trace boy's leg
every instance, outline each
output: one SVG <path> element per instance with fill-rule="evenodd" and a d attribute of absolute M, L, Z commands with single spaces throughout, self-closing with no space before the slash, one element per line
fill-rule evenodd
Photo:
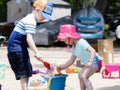
<path fill-rule="evenodd" d="M 25 77 L 27 78 L 24 77 L 20 78 L 20 79 L 22 90 L 28 90 L 28 82 L 29 78 Z"/>
<path fill-rule="evenodd" d="M 14 71 L 16 78 L 16 80 L 19 80 L 20 79 L 22 90 L 28 90 L 28 80 L 31 75 L 32 77 L 32 66 L 30 62 L 29 55 L 26 53 L 23 54 L 23 52 L 11 52 L 13 53 L 8 53 L 8 55 L 9 61 L 13 71 Z"/>

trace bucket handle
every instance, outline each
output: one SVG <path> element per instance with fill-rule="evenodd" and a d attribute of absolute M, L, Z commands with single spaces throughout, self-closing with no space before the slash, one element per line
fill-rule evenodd
<path fill-rule="evenodd" d="M 50 78 L 49 77 L 47 86 L 46 90 L 50 90 L 49 89 L 51 82 L 52 78 Z"/>

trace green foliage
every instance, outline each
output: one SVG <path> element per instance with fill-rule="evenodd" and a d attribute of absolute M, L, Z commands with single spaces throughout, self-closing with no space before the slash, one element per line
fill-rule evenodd
<path fill-rule="evenodd" d="M 107 13 L 112 13 L 113 15 L 113 13 L 117 14 L 115 13 L 120 14 L 120 0 L 115 0 L 117 1 L 113 1 L 110 5 L 108 9 L 109 9 L 109 12 Z"/>
<path fill-rule="evenodd" d="M 109 29 L 109 25 L 107 24 L 105 24 L 105 28 L 103 37 L 105 38 L 110 37 L 108 35 Z"/>
<path fill-rule="evenodd" d="M 5 22 L 7 17 L 7 4 L 6 0 L 0 0 L 0 22 Z"/>
<path fill-rule="evenodd" d="M 83 4 L 83 6 L 87 7 L 94 6 L 97 0 L 71 0 L 69 1 L 71 5 L 74 5 L 74 1 L 75 2 L 82 4 Z"/>
<path fill-rule="evenodd" d="M 109 25 L 107 24 L 105 24 L 105 30 L 108 30 L 109 29 Z"/>

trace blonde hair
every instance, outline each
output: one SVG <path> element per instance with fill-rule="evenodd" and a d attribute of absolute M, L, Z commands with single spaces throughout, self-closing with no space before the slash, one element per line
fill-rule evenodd
<path fill-rule="evenodd" d="M 44 10 L 45 7 L 47 3 L 47 0 L 38 0 L 34 2 L 33 5 L 34 9 L 39 10 Z"/>

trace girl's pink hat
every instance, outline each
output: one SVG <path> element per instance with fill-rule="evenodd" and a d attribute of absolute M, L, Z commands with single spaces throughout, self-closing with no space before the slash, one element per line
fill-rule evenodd
<path fill-rule="evenodd" d="M 76 31 L 76 27 L 74 25 L 68 24 L 64 24 L 66 25 L 61 25 L 60 28 L 59 35 L 57 36 L 58 40 L 61 39 L 70 38 L 77 39 L 81 38 L 80 33 L 79 35 Z"/>

